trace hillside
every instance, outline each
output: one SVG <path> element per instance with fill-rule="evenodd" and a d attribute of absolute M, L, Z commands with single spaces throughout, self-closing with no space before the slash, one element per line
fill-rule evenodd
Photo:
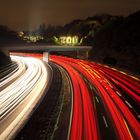
<path fill-rule="evenodd" d="M 0 53 L 0 67 L 4 66 L 10 63 L 11 63 L 11 61 L 10 57 L 6 56 L 1 50 Z"/>
<path fill-rule="evenodd" d="M 96 61 L 102 63 L 106 63 L 112 65 L 121 67 L 125 69 L 128 69 L 135 72 L 140 73 L 140 19 L 140 11 L 139 11 L 135 13 L 128 16 L 129 17 L 114 16 L 106 14 L 102 14 L 87 18 L 82 20 L 80 19 L 75 20 L 69 23 L 62 27 L 63 26 L 51 26 L 51 25 L 47 27 L 45 25 L 41 25 L 38 29 L 33 32 L 36 33 L 40 33 L 44 38 L 45 39 L 41 42 L 36 42 L 39 43 L 51 44 L 54 45 L 55 43 L 52 37 L 57 36 L 57 37 L 61 36 L 78 35 L 80 39 L 81 37 L 84 38 L 83 43 L 82 45 L 86 45 L 93 46 L 93 50 L 90 53 L 90 60 Z M 4 26 L 0 26 L 0 47 L 4 47 L 5 44 L 13 44 L 22 43 L 23 45 L 23 41 L 19 39 L 16 32 L 9 30 L 8 28 Z M 27 33 L 29 32 L 28 30 Z"/>
<path fill-rule="evenodd" d="M 140 11 L 137 12 L 127 17 L 123 18 L 121 17 L 110 21 L 105 24 L 95 35 L 92 42 L 93 42 L 93 49 L 90 55 L 90 59 L 98 61 L 104 63 L 116 65 L 126 68 L 139 73 L 140 71 L 140 25 Z"/>

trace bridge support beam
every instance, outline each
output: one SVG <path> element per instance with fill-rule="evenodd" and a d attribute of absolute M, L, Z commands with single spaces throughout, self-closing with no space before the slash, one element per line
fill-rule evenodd
<path fill-rule="evenodd" d="M 84 51 L 86 50 L 82 51 L 84 50 L 77 50 L 77 58 L 82 59 L 88 59 L 89 55 L 89 51 L 88 50 Z"/>
<path fill-rule="evenodd" d="M 49 62 L 49 52 L 43 52 L 43 61 Z"/>

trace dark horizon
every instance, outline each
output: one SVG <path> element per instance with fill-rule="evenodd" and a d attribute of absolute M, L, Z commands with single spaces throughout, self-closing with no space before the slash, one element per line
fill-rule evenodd
<path fill-rule="evenodd" d="M 55 0 L 47 0 L 49 1 L 41 0 L 35 0 L 37 1 L 29 0 L 20 1 L 16 0 L 11 1 L 5 0 L 0 0 L 1 3 L 0 8 L 0 25 L 5 25 L 9 27 L 9 28 L 17 31 L 22 30 L 31 30 L 36 28 L 41 24 L 49 25 L 50 24 L 55 26 L 59 25 L 64 26 L 62 25 L 66 24 L 75 19 L 84 19 L 88 17 L 95 16 L 93 15 L 105 13 L 106 14 L 126 16 L 139 10 L 140 10 L 140 1 L 138 0 L 133 0 L 133 2 L 130 0 L 123 0 L 125 1 L 119 0 L 104 0 L 100 1 L 94 0 L 96 1 L 90 0 L 77 0 L 76 2 L 73 0 L 69 1 L 60 0 L 59 3 Z"/>

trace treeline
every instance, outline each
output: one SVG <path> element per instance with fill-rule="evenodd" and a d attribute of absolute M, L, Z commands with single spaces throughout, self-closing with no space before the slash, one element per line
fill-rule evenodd
<path fill-rule="evenodd" d="M 6 44 L 9 44 L 14 43 L 12 44 L 17 43 L 23 42 L 22 41 L 18 36 L 17 32 L 14 31 L 9 29 L 7 26 L 1 25 L 0 26 L 0 46 L 2 46 Z"/>
<path fill-rule="evenodd" d="M 93 39 L 93 44 L 94 48 L 90 55 L 92 59 L 105 63 L 111 64 L 118 65 L 121 67 L 124 67 L 137 72 L 140 73 L 140 11 L 130 15 L 129 16 L 124 18 L 124 17 L 117 18 L 108 22 L 97 32 L 96 33 Z"/>
<path fill-rule="evenodd" d="M 101 29 L 105 24 L 114 19 L 119 18 L 117 17 L 105 14 L 101 14 L 103 15 L 97 15 L 92 17 L 86 18 L 88 19 L 82 20 L 78 19 L 71 22 L 63 26 L 54 26 L 50 25 L 46 26 L 45 24 L 40 25 L 37 30 L 31 31 L 23 31 L 27 36 L 30 35 L 39 35 L 44 37 L 44 40 L 39 41 L 36 43 L 43 43 L 50 44 L 54 44 L 53 37 L 56 36 L 56 37 L 63 36 L 71 36 L 75 35 L 79 36 L 79 38 L 85 37 L 83 44 L 84 45 L 91 45 L 93 44 L 93 40 L 95 33 Z M 18 37 L 18 33 L 9 29 L 7 26 L 0 25 L 0 44 L 11 43 L 21 42 L 22 40 L 22 39 Z"/>
<path fill-rule="evenodd" d="M 137 12 L 133 14 L 132 14 L 127 17 L 115 16 L 104 14 L 98 15 L 82 20 L 78 19 L 71 22 L 63 26 L 55 26 L 42 24 L 38 29 L 31 32 L 32 31 L 24 31 L 27 35 L 30 34 L 34 35 L 36 34 L 40 35 L 44 37 L 44 40 L 42 40 L 36 43 L 54 44 L 53 38 L 54 36 L 58 37 L 60 36 L 77 35 L 80 37 L 84 37 L 83 44 L 84 45 L 88 45 L 93 46 L 93 49 L 90 54 L 90 59 L 105 63 L 122 66 L 123 67 L 135 70 L 135 71 L 140 72 L 140 17 L 140 11 Z M 0 46 L 2 46 L 1 44 L 12 43 L 23 43 L 23 41 L 18 37 L 17 32 L 13 31 L 11 31 L 8 27 L 4 26 L 0 26 L 0 42 Z"/>
<path fill-rule="evenodd" d="M 83 44 L 84 45 L 92 45 L 93 43 L 93 38 L 96 32 L 99 31 L 102 26 L 108 22 L 119 17 L 115 16 L 113 16 L 105 14 L 101 14 L 103 15 L 98 15 L 91 17 L 88 18 L 83 20 L 78 19 L 71 22 L 63 26 L 56 26 L 48 25 L 47 27 L 43 24 L 36 30 L 31 33 L 34 34 L 39 34 L 43 36 L 44 36 L 45 39 L 43 41 L 49 44 L 49 43 L 52 44 L 54 43 L 52 39 L 53 39 L 54 36 L 58 37 L 61 36 L 71 36 L 75 35 L 79 36 L 79 38 L 85 37 Z"/>

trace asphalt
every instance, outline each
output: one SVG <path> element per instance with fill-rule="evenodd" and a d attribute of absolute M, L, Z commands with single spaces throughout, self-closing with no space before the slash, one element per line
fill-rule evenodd
<path fill-rule="evenodd" d="M 51 136 L 51 135 L 53 132 L 56 120 L 57 120 L 57 112 L 54 111 L 57 111 L 57 101 L 60 95 L 60 91 L 61 89 L 62 79 L 61 74 L 57 67 L 55 65 L 51 65 L 51 66 L 53 69 L 53 76 L 52 81 L 50 85 L 50 87 L 42 101 L 37 108 L 30 118 L 29 120 L 20 132 L 15 139 L 16 140 L 29 140 L 33 139 L 34 140 L 39 140 L 46 139 Z"/>

